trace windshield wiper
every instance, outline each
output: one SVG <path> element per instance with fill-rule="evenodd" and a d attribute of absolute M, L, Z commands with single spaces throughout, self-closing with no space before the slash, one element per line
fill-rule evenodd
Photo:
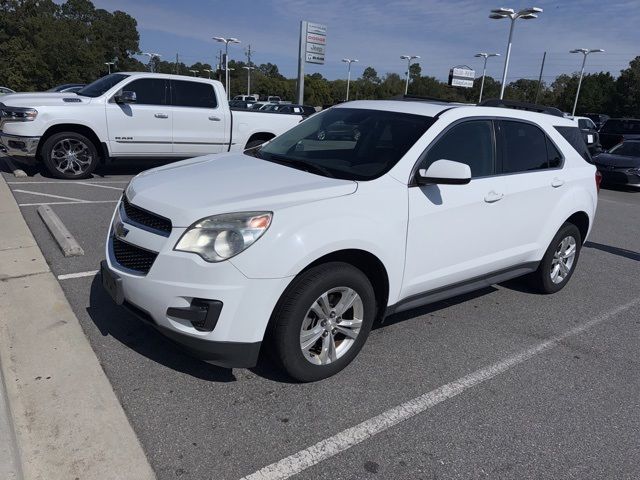
<path fill-rule="evenodd" d="M 270 160 L 280 164 L 294 166 L 294 168 L 299 167 L 299 168 L 308 172 L 326 176 L 331 178 L 335 178 L 335 175 L 328 169 L 322 166 L 299 159 L 291 158 L 279 155 L 269 154 L 268 160 Z"/>

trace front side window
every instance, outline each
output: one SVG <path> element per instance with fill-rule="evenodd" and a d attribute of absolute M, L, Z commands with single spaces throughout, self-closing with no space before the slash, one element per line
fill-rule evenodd
<path fill-rule="evenodd" d="M 502 148 L 502 173 L 514 173 L 545 169 L 549 167 L 549 157 L 547 149 L 547 139 L 545 134 L 541 129 L 534 125 L 516 121 L 505 120 L 498 122 L 499 126 L 499 133 L 498 138 Z"/>
<path fill-rule="evenodd" d="M 313 116 L 273 140 L 259 149 L 246 150 L 246 154 L 327 176 L 353 180 L 371 180 L 380 176 L 389 171 L 406 153 L 434 122 L 432 117 L 387 111 L 345 108 L 332 108 Z"/>
<path fill-rule="evenodd" d="M 464 122 L 455 126 L 448 131 L 428 150 L 425 158 L 419 167 L 427 169 L 435 161 L 444 159 L 463 163 L 470 166 L 472 177 L 492 176 L 495 171 L 492 121 L 486 120 Z"/>
<path fill-rule="evenodd" d="M 200 108 L 217 108 L 217 101 L 213 85 L 207 83 L 176 80 L 172 80 L 172 105 L 176 106 Z"/>
<path fill-rule="evenodd" d="M 136 104 L 141 105 L 167 105 L 167 94 L 166 81 L 162 79 L 146 78 L 142 78 L 134 81 L 122 87 L 122 91 L 130 91 L 136 93 Z"/>

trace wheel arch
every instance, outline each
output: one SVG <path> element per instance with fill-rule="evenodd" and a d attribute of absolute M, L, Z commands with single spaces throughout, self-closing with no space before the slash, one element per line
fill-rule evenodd
<path fill-rule="evenodd" d="M 109 157 L 108 149 L 106 143 L 101 141 L 93 129 L 85 125 L 72 123 L 64 123 L 50 126 L 42 136 L 36 152 L 36 158 L 41 159 L 42 149 L 44 144 L 48 138 L 55 134 L 65 132 L 71 132 L 78 133 L 85 136 L 93 142 L 100 156 L 100 161 L 103 162 Z"/>
<path fill-rule="evenodd" d="M 254 133 L 250 136 L 245 144 L 245 148 L 253 141 L 257 140 L 261 140 L 265 142 L 275 138 L 276 134 L 269 132 L 258 132 Z"/>
<path fill-rule="evenodd" d="M 579 211 L 574 213 L 566 219 L 565 223 L 570 223 L 576 226 L 579 231 L 581 236 L 581 240 L 583 244 L 586 240 L 587 235 L 589 231 L 590 221 L 589 217 L 587 213 L 583 211 Z"/>

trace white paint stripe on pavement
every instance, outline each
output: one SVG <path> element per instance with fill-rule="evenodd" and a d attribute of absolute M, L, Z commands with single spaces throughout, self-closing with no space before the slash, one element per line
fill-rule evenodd
<path fill-rule="evenodd" d="M 14 189 L 13 192 L 22 193 L 40 196 L 44 196 L 46 197 L 72 201 L 76 202 L 81 203 L 87 202 L 87 200 L 71 197 L 62 196 L 51 194 L 39 192 L 30 191 L 17 189 Z"/>
<path fill-rule="evenodd" d="M 102 188 L 109 189 L 113 189 L 121 191 L 124 189 L 121 187 L 116 187 L 108 185 L 102 185 L 97 183 L 85 182 L 74 182 L 77 184 Z"/>
<path fill-rule="evenodd" d="M 640 304 L 640 297 L 632 301 L 609 311 L 585 323 L 536 345 L 440 387 L 388 410 L 379 415 L 338 433 L 309 447 L 244 477 L 243 480 L 270 480 L 287 479 L 372 437 L 439 404 L 505 372 L 518 365 L 557 346 L 566 339 L 579 334 L 594 326 L 610 319 L 631 308 Z"/>
<path fill-rule="evenodd" d="M 91 270 L 93 271 L 77 272 L 78 273 L 64 274 L 58 275 L 57 278 L 59 280 L 63 280 L 80 278 L 84 277 L 93 276 L 97 274 L 99 270 Z"/>
<path fill-rule="evenodd" d="M 20 207 L 34 206 L 47 205 L 85 205 L 107 203 L 118 203 L 119 200 L 100 200 L 98 201 L 84 201 L 80 202 L 74 201 L 50 202 L 28 203 L 23 203 L 17 205 Z"/>

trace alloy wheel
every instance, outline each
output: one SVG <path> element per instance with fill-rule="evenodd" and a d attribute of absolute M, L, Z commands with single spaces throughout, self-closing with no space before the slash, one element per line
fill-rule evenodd
<path fill-rule="evenodd" d="M 572 236 L 566 236 L 559 244 L 555 252 L 551 262 L 550 277 L 554 284 L 560 284 L 565 280 L 571 271 L 575 260 L 577 249 L 576 239 Z"/>
<path fill-rule="evenodd" d="M 51 151 L 51 159 L 56 169 L 64 174 L 83 175 L 89 168 L 93 160 L 93 156 L 89 147 L 85 142 L 74 138 L 63 138 L 54 145 Z"/>

